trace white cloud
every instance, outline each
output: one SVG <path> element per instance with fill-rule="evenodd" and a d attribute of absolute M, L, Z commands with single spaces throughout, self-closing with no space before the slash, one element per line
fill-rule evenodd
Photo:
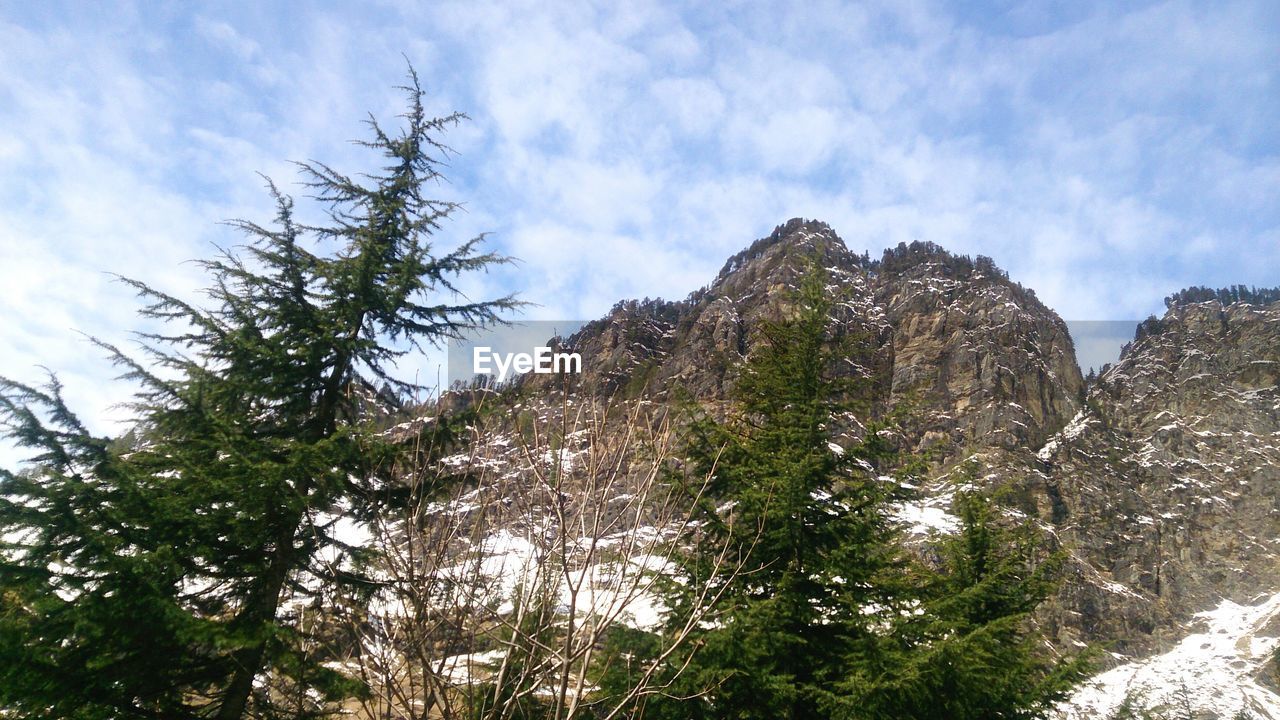
<path fill-rule="evenodd" d="M 201 281 L 183 259 L 206 255 L 210 243 L 236 240 L 217 219 L 271 216 L 256 170 L 295 190 L 291 160 L 317 158 L 351 171 L 369 167 L 369 156 L 351 143 L 367 110 L 386 120 L 401 110 L 402 50 L 418 66 L 435 115 L 462 108 L 474 119 L 445 138 L 458 151 L 440 195 L 468 202 L 441 242 L 494 230 L 494 247 L 524 259 L 522 266 L 463 281 L 472 298 L 521 289 L 539 318 L 589 319 L 625 296 L 682 296 L 712 278 L 726 257 L 794 215 L 828 220 L 857 251 L 923 238 L 962 253 L 987 254 L 1073 320 L 1139 317 L 1160 308 L 1160 298 L 1184 284 L 1274 283 L 1280 228 L 1273 188 L 1280 179 L 1280 148 L 1271 129 L 1280 106 L 1274 59 L 1276 10 L 1266 2 L 1157 2 L 1123 10 L 1106 5 L 1021 5 L 1007 13 L 975 15 L 936 2 L 812 3 L 799 7 L 663 3 L 467 2 L 352 9 L 262 8 L 247 13 L 206 6 L 200 15 L 19 15 L 0 20 L 0 161 L 0 281 L 4 288 L 0 340 L 13 349 L 0 372 L 25 377 L 36 361 L 81 374 L 87 404 L 103 406 L 110 372 L 66 327 L 113 335 L 132 327 L 132 301 L 100 274 L 113 269 L 183 291 Z"/>
<path fill-rule="evenodd" d="M 196 29 L 200 35 L 209 41 L 229 51 L 242 63 L 249 63 L 256 59 L 261 51 L 259 44 L 236 31 L 229 23 L 196 16 L 194 23 Z"/>
<path fill-rule="evenodd" d="M 812 105 L 792 109 L 784 106 L 760 118 L 744 118 L 742 122 L 732 121 L 728 128 L 727 141 L 741 152 L 748 153 L 764 171 L 777 171 L 789 174 L 806 174 L 835 159 L 835 154 L 845 146 L 844 135 L 845 124 L 832 110 Z"/>
<path fill-rule="evenodd" d="M 725 97 L 714 81 L 706 78 L 674 77 L 664 77 L 653 82 L 650 87 L 651 101 L 662 108 L 661 116 L 674 120 L 678 132 L 700 140 L 722 123 L 726 107 Z"/>

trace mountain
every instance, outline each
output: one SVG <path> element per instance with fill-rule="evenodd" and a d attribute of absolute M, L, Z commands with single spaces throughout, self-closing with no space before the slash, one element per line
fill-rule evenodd
<path fill-rule="evenodd" d="M 851 361 L 850 371 L 869 379 L 868 397 L 877 413 L 908 403 L 916 404 L 920 417 L 913 428 L 912 449 L 932 448 L 951 456 L 970 445 L 1011 448 L 1042 444 L 1078 411 L 1084 387 L 1066 325 L 1029 290 L 1013 282 L 987 258 L 971 259 L 955 256 L 930 243 L 902 245 L 875 261 L 850 253 L 832 229 L 823 223 L 792 220 L 728 260 L 713 283 L 679 302 L 625 301 L 565 342 L 586 358 L 585 371 L 576 389 L 584 394 L 643 393 L 651 397 L 666 397 L 677 387 L 703 402 L 724 401 L 734 372 L 755 342 L 760 319 L 776 313 L 813 257 L 825 266 L 837 301 L 836 323 L 867 340 L 868 353 Z"/>
<path fill-rule="evenodd" d="M 810 262 L 826 268 L 837 329 L 866 340 L 846 370 L 864 379 L 864 412 L 850 420 L 847 432 L 857 436 L 869 418 L 898 413 L 904 419 L 901 448 L 928 458 L 930 470 L 919 499 L 900 509 L 914 543 L 955 526 L 948 512 L 960 465 L 983 485 L 1006 489 L 1010 512 L 1034 517 L 1068 553 L 1067 580 L 1037 619 L 1058 647 L 1102 646 L 1110 669 L 1063 711 L 1074 717 L 1103 717 L 1135 690 L 1156 706 L 1174 703 L 1173 693 L 1214 718 L 1247 709 L 1259 717 L 1280 717 L 1273 652 L 1280 641 L 1280 363 L 1280 301 L 1228 302 L 1199 293 L 1176 294 L 1163 318 L 1147 320 L 1117 362 L 1086 387 L 1065 322 L 1030 290 L 1011 280 L 989 258 L 956 256 L 929 242 L 898 245 L 876 259 L 850 252 L 830 226 L 796 218 L 729 259 L 712 283 L 681 301 L 625 301 L 562 343 L 583 355 L 584 372 L 572 378 L 526 375 L 518 382 L 521 398 L 552 407 L 565 398 L 627 398 L 656 403 L 689 398 L 711 408 L 724 405 L 740 364 L 758 342 L 762 319 L 787 312 L 786 297 Z M 1192 656 L 1222 670 L 1203 681 L 1175 671 L 1199 667 Z"/>
<path fill-rule="evenodd" d="M 1263 305 L 1209 301 L 1173 305 L 1159 321 L 1144 323 L 1135 341 L 1087 393 L 1085 409 L 1038 453 L 1042 471 L 1057 488 L 1062 505 L 1054 526 L 1085 572 L 1097 572 L 1097 582 L 1084 577 L 1064 589 L 1065 612 L 1079 613 L 1082 638 L 1112 640 L 1119 651 L 1132 656 L 1166 653 L 1184 660 L 1185 681 L 1200 691 L 1195 704 L 1230 714 L 1246 709 L 1261 717 L 1280 717 L 1280 697 L 1275 696 L 1277 667 L 1273 654 L 1280 634 L 1280 414 L 1280 302 Z M 1149 661 L 1131 667 L 1136 676 L 1112 675 L 1149 694 L 1168 696 L 1180 687 L 1142 677 L 1154 667 Z M 1207 689 L 1190 655 L 1202 650 L 1211 659 L 1219 682 Z M 1208 622 L 1209 636 L 1187 648 L 1188 640 Z M 1232 636 L 1230 657 L 1211 640 Z"/>

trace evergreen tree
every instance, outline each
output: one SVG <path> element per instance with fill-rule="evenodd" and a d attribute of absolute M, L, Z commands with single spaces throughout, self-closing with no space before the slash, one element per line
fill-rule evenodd
<path fill-rule="evenodd" d="M 958 534 L 942 537 L 937 548 L 942 567 L 925 573 L 920 604 L 916 611 L 896 621 L 899 644 L 885 647 L 888 672 L 874 683 L 856 682 L 842 699 L 847 711 L 841 717 L 876 718 L 933 718 L 955 720 L 998 718 L 1023 719 L 1048 717 L 1053 709 L 1086 674 L 1087 654 L 1063 659 L 1049 652 L 1029 616 L 1054 590 L 1063 558 L 1061 552 L 1049 551 L 1039 530 L 1029 521 L 1012 524 L 985 493 L 961 489 L 954 498 L 952 508 L 961 522 Z"/>
<path fill-rule="evenodd" d="M 1170 309 L 1182 305 L 1217 300 L 1227 305 L 1237 302 L 1264 305 L 1280 301 L 1280 287 L 1260 288 L 1240 284 L 1215 290 L 1204 286 L 1194 286 L 1179 291 L 1165 298 L 1165 306 Z"/>
<path fill-rule="evenodd" d="M 0 707 L 38 718 L 308 717 L 324 713 L 325 703 L 360 691 L 350 679 L 327 667 L 312 617 L 337 595 L 372 586 L 359 572 L 366 557 L 333 531 L 339 514 L 358 519 L 376 511 L 397 446 L 370 429 L 370 403 L 380 382 L 406 393 L 416 387 L 391 376 L 396 357 L 493 321 L 517 304 L 512 298 L 458 303 L 453 280 L 506 259 L 479 251 L 480 237 L 442 254 L 432 237 L 458 205 L 425 196 L 449 151 L 438 136 L 465 116 L 429 117 L 412 69 L 402 130 L 390 133 L 370 118 L 368 147 L 382 157 L 381 171 L 349 177 L 320 162 L 300 164 L 307 185 L 327 210 L 328 223 L 314 228 L 294 221 L 292 200 L 268 183 L 278 209 L 274 227 L 235 221 L 250 240 L 244 247 L 202 264 L 212 279 L 207 310 L 128 279 L 147 302 L 143 316 L 179 324 L 172 334 L 143 334 L 147 363 L 110 351 L 142 388 L 136 400 L 137 442 L 125 448 L 91 436 L 63 403 L 55 380 L 43 389 L 5 380 L 0 407 L 10 435 L 37 453 L 26 471 L 0 474 Z"/>
<path fill-rule="evenodd" d="M 848 367 L 852 338 L 836 336 L 830 328 L 831 310 L 824 275 L 816 265 L 805 276 L 787 318 L 763 324 L 760 344 L 748 361 L 736 389 L 740 413 L 727 423 L 704 421 L 694 425 L 692 449 L 697 472 L 714 474 L 720 509 L 708 508 L 706 534 L 686 569 L 685 587 L 697 587 L 713 575 L 707 567 L 727 544 L 740 559 L 742 571 L 728 578 L 717 626 L 698 638 L 696 654 L 672 664 L 677 667 L 690 663 L 667 694 L 680 700 L 653 699 L 645 709 L 649 717 L 824 718 L 848 657 L 878 642 L 867 607 L 889 608 L 898 601 L 894 578 L 901 562 L 886 513 L 888 499 L 899 490 L 894 483 L 882 481 L 872 466 L 889 453 L 875 426 L 855 451 L 841 451 L 832 444 L 836 423 L 844 416 L 855 388 Z"/>

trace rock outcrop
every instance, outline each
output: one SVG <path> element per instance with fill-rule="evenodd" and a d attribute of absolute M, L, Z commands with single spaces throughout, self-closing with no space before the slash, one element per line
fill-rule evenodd
<path fill-rule="evenodd" d="M 676 386 L 701 401 L 725 400 L 735 372 L 752 347 L 762 319 L 778 315 L 808 264 L 816 261 L 825 268 L 840 330 L 864 339 L 865 353 L 851 364 L 850 371 L 865 376 L 876 411 L 907 405 L 914 407 L 913 449 L 930 448 L 951 456 L 970 446 L 1039 447 L 1078 411 L 1084 385 L 1065 324 L 1030 291 L 1014 283 L 988 259 L 957 257 L 928 242 L 903 245 L 876 261 L 851 253 L 831 228 L 821 222 L 792 220 L 729 260 L 713 283 L 681 302 L 621 301 L 605 318 L 589 324 L 565 342 L 585 357 L 586 370 L 578 385 L 580 391 L 599 394 L 626 393 L 666 397 Z M 527 384 L 551 386 L 556 382 L 529 377 Z"/>
<path fill-rule="evenodd" d="M 562 342 L 584 355 L 584 374 L 572 379 L 525 376 L 520 385 L 534 396 L 569 389 L 584 396 L 619 396 L 661 402 L 681 396 L 712 406 L 728 401 L 736 373 L 757 342 L 762 320 L 784 313 L 801 274 L 815 261 L 825 269 L 835 310 L 830 322 L 866 341 L 848 371 L 863 377 L 869 415 L 898 411 L 905 415 L 904 450 L 926 452 L 933 472 L 920 506 L 945 515 L 961 462 L 976 482 L 1008 489 L 1014 511 L 1036 518 L 1071 556 L 1064 588 L 1038 619 L 1062 648 L 1103 643 L 1115 663 L 1163 652 L 1187 636 L 1193 616 L 1230 601 L 1246 607 L 1280 591 L 1280 303 L 1172 300 L 1164 318 L 1146 321 L 1119 360 L 1086 389 L 1065 323 L 1027 289 L 1010 280 L 990 259 L 955 256 L 930 243 L 899 245 L 877 260 L 850 252 L 832 229 L 821 222 L 791 220 L 729 260 L 713 282 L 682 301 L 621 301 L 609 314 Z"/>
<path fill-rule="evenodd" d="M 1071 552 L 1098 571 L 1104 583 L 1076 584 L 1070 608 L 1080 613 L 1086 636 L 1113 638 L 1119 647 L 1137 652 L 1158 650 L 1176 637 L 1179 622 L 1226 599 L 1246 605 L 1280 588 L 1280 391 L 1280 303 L 1261 307 L 1243 303 L 1226 306 L 1214 301 L 1172 307 L 1158 323 L 1147 323 L 1119 361 L 1099 378 L 1087 395 L 1086 407 L 1064 433 L 1047 443 L 1038 454 L 1061 499 L 1063 516 L 1055 526 Z"/>

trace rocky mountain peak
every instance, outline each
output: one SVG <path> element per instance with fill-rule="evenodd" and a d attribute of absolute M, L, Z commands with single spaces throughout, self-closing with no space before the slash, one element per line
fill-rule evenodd
<path fill-rule="evenodd" d="M 904 518 L 933 518 L 937 523 L 910 523 L 911 543 L 955 525 L 948 515 L 960 462 L 976 464 L 971 481 L 1006 491 L 1011 512 L 1035 518 L 1068 554 L 1067 577 L 1057 597 L 1037 618 L 1060 648 L 1105 643 L 1116 684 L 1074 718 L 1107 716 L 1143 668 L 1183 667 L 1205 617 L 1252 617 L 1230 643 L 1207 643 L 1238 655 L 1214 659 L 1231 678 L 1211 693 L 1217 702 L 1240 687 L 1259 688 L 1273 664 L 1266 647 L 1280 647 L 1280 493 L 1280 291 L 1190 289 L 1171 297 L 1165 316 L 1145 321 L 1119 360 L 1086 389 L 1064 321 L 989 259 L 952 254 L 934 243 L 916 242 L 887 249 L 878 261 L 850 252 L 830 225 L 794 218 L 730 258 L 713 282 L 681 301 L 625 301 L 568 340 L 584 357 L 584 371 L 571 390 L 585 396 L 625 397 L 660 403 L 678 393 L 712 406 L 729 400 L 737 373 L 757 343 L 759 327 L 787 304 L 803 271 L 816 261 L 825 273 L 834 308 L 831 319 L 867 342 L 849 370 L 865 377 L 871 415 L 901 410 L 907 418 L 900 437 L 909 451 L 927 450 L 932 469 Z M 548 382 L 526 376 L 528 386 Z"/>
<path fill-rule="evenodd" d="M 750 246 L 730 257 L 717 275 L 716 284 L 750 265 L 760 263 L 764 258 L 777 259 L 784 256 L 793 258 L 818 256 L 822 257 L 831 256 L 856 263 L 856 257 L 849 252 L 843 241 L 830 226 L 822 221 L 793 218 L 775 228 L 771 234 L 754 242 Z"/>
<path fill-rule="evenodd" d="M 1066 609 L 1084 618 L 1077 624 L 1094 637 L 1123 638 L 1116 648 L 1137 654 L 1165 649 L 1193 613 L 1214 608 L 1223 598 L 1247 606 L 1280 590 L 1280 544 L 1275 517 L 1280 504 L 1280 347 L 1280 304 L 1208 301 L 1173 304 L 1162 318 L 1145 321 L 1121 358 L 1090 387 L 1084 407 L 1065 430 L 1040 449 L 1039 456 L 1059 503 L 1059 533 L 1095 581 L 1076 583 Z"/>
<path fill-rule="evenodd" d="M 666 396 L 676 388 L 708 403 L 728 399 L 737 370 L 754 346 L 762 321 L 777 315 L 794 294 L 802 274 L 815 263 L 825 272 L 835 311 L 832 320 L 850 334 L 866 339 L 866 352 L 849 369 L 867 379 L 867 395 L 875 414 L 906 406 L 915 420 L 909 432 L 910 443 L 948 458 L 971 446 L 1038 447 L 1077 413 L 1083 384 L 1064 322 L 987 258 L 955 255 L 932 243 L 915 242 L 887 250 L 879 261 L 851 252 L 832 227 L 822 222 L 795 218 L 731 257 L 710 284 L 678 302 L 655 300 L 619 302 L 607 316 L 584 327 L 567 343 L 583 354 L 586 366 L 579 388 L 588 393 Z"/>

